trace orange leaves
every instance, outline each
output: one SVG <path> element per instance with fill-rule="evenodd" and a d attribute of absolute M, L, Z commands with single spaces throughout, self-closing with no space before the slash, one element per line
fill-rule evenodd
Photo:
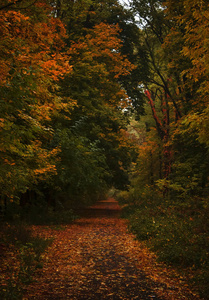
<path fill-rule="evenodd" d="M 121 40 L 117 37 L 120 30 L 118 25 L 111 25 L 103 23 L 100 23 L 93 28 L 85 37 L 85 40 L 80 40 L 80 42 L 76 44 L 74 43 L 69 50 L 69 54 L 75 54 L 77 52 L 84 57 L 79 56 L 78 59 L 81 59 L 81 57 L 85 60 L 96 60 L 100 63 L 103 63 L 110 74 L 114 74 L 113 75 L 115 79 L 121 76 L 125 76 L 129 74 L 135 67 L 127 60 L 125 56 L 121 55 L 119 51 L 122 45 Z"/>
<path fill-rule="evenodd" d="M 99 23 L 101 24 L 96 24 L 93 29 L 89 30 L 89 32 L 86 36 L 86 42 L 87 40 L 89 46 L 92 46 L 98 49 L 107 53 L 110 53 L 107 51 L 116 51 L 120 49 L 122 44 L 123 43 L 119 40 L 118 35 L 121 30 L 118 25 L 114 25 L 103 23 Z"/>
<path fill-rule="evenodd" d="M 27 68 L 31 67 L 35 70 L 45 73 L 48 77 L 49 74 L 53 80 L 57 80 L 60 75 L 63 76 L 66 72 L 70 72 L 70 68 L 67 62 L 69 58 L 65 55 L 61 54 L 61 51 L 64 46 L 63 38 L 66 38 L 66 32 L 63 24 L 58 20 L 51 17 L 45 22 L 34 22 L 33 18 L 22 14 L 21 12 L 7 11 L 0 11 L 0 31 L 1 35 L 0 50 L 0 67 L 3 72 L 1 75 L 1 84 L 11 79 L 10 69 L 15 68 L 15 74 L 23 68 Z M 53 54 L 51 46 L 57 54 Z M 47 72 L 47 66 L 51 72 Z M 15 66 L 13 63 L 15 59 Z M 44 68 L 45 63 L 46 67 Z"/>
<path fill-rule="evenodd" d="M 54 175 L 56 174 L 56 166 L 54 165 L 50 165 L 46 166 L 44 168 L 36 169 L 34 171 L 34 175 L 40 179 L 43 180 L 46 178 L 46 174 L 49 174 L 50 173 Z"/>
<path fill-rule="evenodd" d="M 45 76 L 47 76 L 55 81 L 62 77 L 67 73 L 71 72 L 72 68 L 68 63 L 67 56 L 63 57 L 64 56 L 58 54 L 56 55 L 51 56 L 51 59 L 49 56 L 49 59 L 45 61 L 41 64 L 42 69 L 44 72 Z"/>
<path fill-rule="evenodd" d="M 15 162 L 13 162 L 9 161 L 6 157 L 4 160 L 4 163 L 12 166 L 15 165 Z"/>
<path fill-rule="evenodd" d="M 2 127 L 3 128 L 5 124 L 4 123 L 5 120 L 2 118 L 0 118 L 0 131 Z"/>
<path fill-rule="evenodd" d="M 43 269 L 36 271 L 34 281 L 26 287 L 25 292 L 24 299 L 49 299 L 53 298 L 66 299 L 110 299 L 116 297 L 119 299 L 145 299 L 160 298 L 172 300 L 193 299 L 198 299 L 198 296 L 193 295 L 185 285 L 185 283 L 182 279 L 174 270 L 166 268 L 165 266 L 156 262 L 156 256 L 152 253 L 141 243 L 136 240 L 133 234 L 128 233 L 127 222 L 118 218 L 115 212 L 119 210 L 118 203 L 113 199 L 108 199 L 99 202 L 87 210 L 89 217 L 85 217 L 76 221 L 71 225 L 63 226 L 58 230 L 52 227 L 34 226 L 33 229 L 35 233 L 46 238 L 54 237 L 54 242 L 45 252 Z"/>
<path fill-rule="evenodd" d="M 0 114 L 1 149 L 3 166 L 2 173 L 0 180 L 2 186 L 6 186 L 7 192 L 13 193 L 9 185 L 21 190 L 21 192 L 31 184 L 35 183 L 37 179 L 44 179 L 56 172 L 55 165 L 58 156 L 52 151 L 47 150 L 44 144 L 39 141 L 49 141 L 52 136 L 52 130 L 49 124 L 51 118 L 61 110 L 71 110 L 76 103 L 66 98 L 63 99 L 57 96 L 58 87 L 55 83 L 67 73 L 71 73 L 71 67 L 68 62 L 69 58 L 68 54 L 64 52 L 66 33 L 65 27 L 59 19 L 52 17 L 52 8 L 43 1 L 36 1 L 27 9 L 18 11 L 18 5 L 15 4 L 16 11 L 4 9 L 0 10 L 0 34 L 1 38 L 0 43 L 0 89 L 2 104 Z M 15 158 L 15 165 L 11 168 L 14 156 Z M 8 174 L 9 180 L 4 180 Z"/>
<path fill-rule="evenodd" d="M 126 57 L 120 54 L 120 49 L 122 45 L 121 41 L 118 37 L 119 32 L 121 31 L 118 25 L 111 25 L 103 23 L 100 24 L 96 25 L 93 32 L 92 31 L 93 37 L 92 39 L 91 37 L 91 43 L 98 48 L 98 51 L 96 55 L 105 57 L 109 58 L 108 62 L 110 69 L 109 67 L 109 72 L 113 73 L 114 74 L 114 78 L 117 78 L 122 75 L 125 76 L 127 75 L 136 67 L 130 63 L 126 58 Z"/>

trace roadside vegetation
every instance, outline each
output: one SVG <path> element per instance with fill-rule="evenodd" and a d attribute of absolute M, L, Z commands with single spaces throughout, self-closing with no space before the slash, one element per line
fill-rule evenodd
<path fill-rule="evenodd" d="M 146 186 L 144 189 L 131 192 L 119 192 L 117 198 L 123 207 L 122 217 L 129 219 L 129 230 L 134 233 L 138 240 L 144 242 L 145 245 L 156 254 L 159 261 L 164 262 L 169 266 L 174 267 L 179 275 L 187 279 L 189 285 L 201 295 L 204 299 L 208 299 L 209 289 L 208 291 L 209 281 L 209 266 L 208 262 L 209 254 L 209 231 L 208 210 L 205 206 L 205 199 L 197 198 L 189 198 L 184 202 L 164 198 L 160 191 L 150 186 Z"/>

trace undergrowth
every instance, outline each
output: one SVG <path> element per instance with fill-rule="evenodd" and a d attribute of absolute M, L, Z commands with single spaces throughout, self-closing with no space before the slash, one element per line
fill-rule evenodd
<path fill-rule="evenodd" d="M 77 217 L 72 209 L 69 209 L 62 206 L 57 208 L 50 206 L 43 202 L 38 203 L 35 205 L 26 205 L 22 207 L 18 204 L 13 202 L 7 205 L 7 209 L 4 214 L 3 220 L 5 221 L 14 222 L 18 222 L 22 220 L 28 224 L 39 225 L 53 225 L 68 224 L 74 221 Z"/>
<path fill-rule="evenodd" d="M 127 192 L 123 192 L 118 195 L 119 202 L 129 204 L 123 208 L 123 217 L 128 218 L 130 230 L 136 235 L 137 239 L 145 242 L 148 247 L 156 253 L 159 260 L 165 262 L 169 265 L 173 265 L 188 278 L 191 284 L 198 290 L 200 295 L 205 299 L 209 299 L 209 228 L 208 209 L 207 202 L 203 199 L 184 199 L 184 201 L 171 199 L 167 200 L 162 197 L 155 192 L 143 195 L 139 198 L 134 197 L 133 202 L 133 194 Z"/>
<path fill-rule="evenodd" d="M 22 299 L 25 286 L 33 281 L 33 275 L 36 270 L 43 267 L 42 254 L 51 243 L 53 239 L 45 239 L 39 236 L 37 232 L 31 231 L 32 225 L 40 225 L 55 226 L 60 229 L 62 225 L 72 223 L 77 217 L 72 209 L 66 209 L 63 207 L 59 207 L 55 208 L 47 205 L 43 202 L 37 204 L 39 205 L 26 205 L 22 207 L 14 202 L 8 203 L 8 204 L 1 221 L 0 244 L 0 257 L 1 261 L 0 266 L 0 274 L 2 270 L 2 275 L 0 275 L 0 299 L 5 300 Z"/>
<path fill-rule="evenodd" d="M 38 236 L 39 235 L 34 235 L 30 229 L 26 224 L 22 223 L 8 224 L 1 224 L 0 248 L 1 264 L 1 273 L 0 299 L 4 300 L 23 299 L 24 290 L 25 286 L 33 281 L 33 275 L 36 270 L 43 267 L 42 259 L 42 255 L 48 246 L 52 243 L 52 239 L 44 239 Z"/>

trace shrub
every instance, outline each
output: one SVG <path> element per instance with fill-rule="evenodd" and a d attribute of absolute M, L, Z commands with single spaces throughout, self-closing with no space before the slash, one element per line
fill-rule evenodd
<path fill-rule="evenodd" d="M 68 210 L 61 209 L 56 211 L 51 207 L 48 208 L 44 207 L 32 206 L 28 212 L 24 212 L 23 214 L 23 218 L 27 221 L 27 223 L 38 225 L 51 225 L 68 224 L 74 221 L 77 217 L 72 209 L 68 209 Z"/>
<path fill-rule="evenodd" d="M 33 280 L 33 275 L 36 269 L 42 267 L 41 260 L 41 255 L 45 250 L 51 243 L 53 239 L 44 239 L 38 236 L 34 236 L 31 230 L 26 224 L 22 223 L 15 223 L 2 226 L 1 237 L 1 243 L 7 247 L 11 247 L 12 244 L 15 248 L 14 255 L 16 257 L 15 261 L 18 261 L 17 265 L 8 266 L 9 270 L 8 271 L 10 276 L 0 288 L 0 299 L 6 300 L 21 299 L 23 298 L 24 285 L 29 283 Z"/>
<path fill-rule="evenodd" d="M 150 191 L 151 196 L 149 199 L 148 194 L 141 195 L 140 199 L 137 206 L 131 205 L 125 208 L 123 213 L 129 220 L 129 229 L 136 234 L 137 239 L 145 241 L 148 247 L 152 249 L 156 253 L 159 260 L 165 262 L 170 265 L 174 265 L 188 276 L 188 270 L 192 270 L 191 282 L 199 287 L 201 295 L 208 295 L 209 256 L 208 221 L 208 210 L 204 200 L 201 204 L 201 199 L 184 199 L 184 201 L 176 201 L 176 199 L 166 199 L 157 197 L 153 197 L 152 191 Z"/>

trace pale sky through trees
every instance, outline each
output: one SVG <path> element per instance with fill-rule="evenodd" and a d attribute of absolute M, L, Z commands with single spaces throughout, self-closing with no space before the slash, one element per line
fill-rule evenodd
<path fill-rule="evenodd" d="M 129 5 L 129 0 L 119 0 L 119 4 L 120 3 L 125 6 L 128 5 Z"/>

